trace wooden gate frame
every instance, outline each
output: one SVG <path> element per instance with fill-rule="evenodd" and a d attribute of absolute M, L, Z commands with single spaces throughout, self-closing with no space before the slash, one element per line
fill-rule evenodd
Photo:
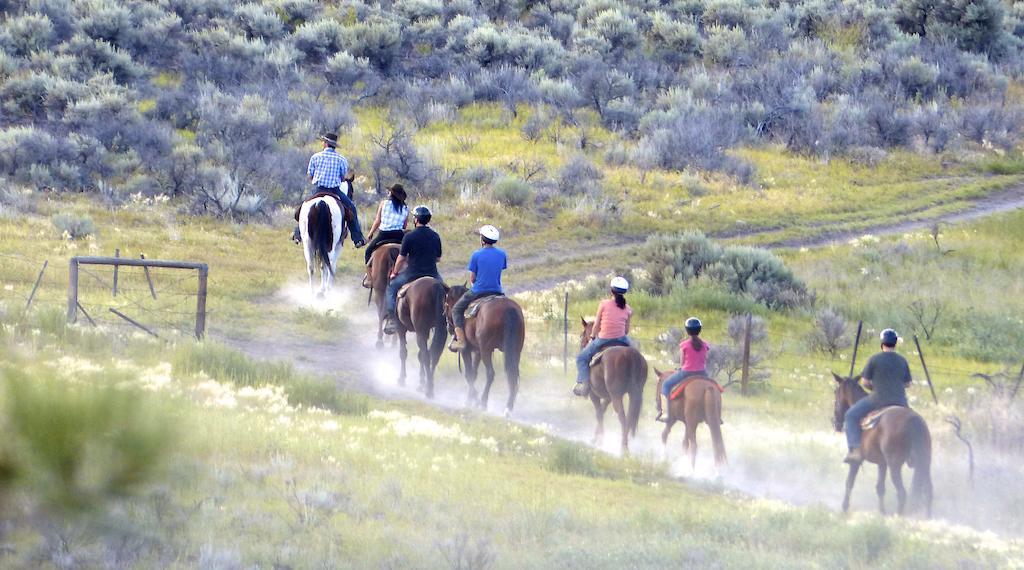
<path fill-rule="evenodd" d="M 208 265 L 204 263 L 116 257 L 86 256 L 76 256 L 69 260 L 68 302 L 67 309 L 67 323 L 72 324 L 77 321 L 78 307 L 78 278 L 80 265 L 112 265 L 116 268 L 120 266 L 133 266 L 147 268 L 151 267 L 193 270 L 198 270 L 198 280 L 196 310 L 195 335 L 196 339 L 202 339 L 205 333 L 208 272 Z"/>

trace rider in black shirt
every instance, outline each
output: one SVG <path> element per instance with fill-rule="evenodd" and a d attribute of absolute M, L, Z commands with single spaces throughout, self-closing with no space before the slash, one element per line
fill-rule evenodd
<path fill-rule="evenodd" d="M 416 229 L 405 235 L 386 293 L 386 307 L 388 314 L 384 327 L 385 334 L 393 334 L 397 328 L 397 292 L 405 285 L 421 277 L 429 276 L 441 280 L 436 264 L 442 256 L 442 244 L 439 235 L 428 226 L 432 216 L 428 207 L 420 205 L 413 212 Z"/>

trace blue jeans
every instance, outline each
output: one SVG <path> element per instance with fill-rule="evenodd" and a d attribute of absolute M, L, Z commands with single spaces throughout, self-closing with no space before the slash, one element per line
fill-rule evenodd
<path fill-rule="evenodd" d="M 599 351 L 606 346 L 614 342 L 629 343 L 628 335 L 623 337 L 612 339 L 604 339 L 598 338 L 593 340 L 584 347 L 576 357 L 577 377 L 577 383 L 588 383 L 590 379 L 590 362 Z"/>
<path fill-rule="evenodd" d="M 694 376 L 707 376 L 706 370 L 694 371 L 684 371 L 680 369 L 667 378 L 665 380 L 662 385 L 662 394 L 667 398 L 668 398 L 672 390 L 685 379 Z"/>
<path fill-rule="evenodd" d="M 861 421 L 873 411 L 889 405 L 898 405 L 907 406 L 907 401 L 889 403 L 883 402 L 879 402 L 870 397 L 865 397 L 853 404 L 847 411 L 844 417 L 844 428 L 846 433 L 849 449 L 860 447 L 862 442 L 862 434 Z"/>
<path fill-rule="evenodd" d="M 428 276 L 436 278 L 440 281 L 441 277 L 436 273 L 432 274 L 414 273 L 407 271 L 403 271 L 394 277 L 388 285 L 386 292 L 386 308 L 389 315 L 395 318 L 397 311 L 397 296 L 400 289 L 407 284 L 421 277 Z"/>

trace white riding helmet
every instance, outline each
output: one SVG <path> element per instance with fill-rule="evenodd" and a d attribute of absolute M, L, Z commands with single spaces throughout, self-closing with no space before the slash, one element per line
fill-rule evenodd
<path fill-rule="evenodd" d="M 618 293 L 623 294 L 628 291 L 630 286 L 628 282 L 625 278 L 620 276 L 615 276 L 611 281 L 610 286 L 612 290 Z"/>
<path fill-rule="evenodd" d="M 492 225 L 485 225 L 480 228 L 478 233 L 483 237 L 493 243 L 497 242 L 500 237 L 500 233 L 498 229 Z"/>

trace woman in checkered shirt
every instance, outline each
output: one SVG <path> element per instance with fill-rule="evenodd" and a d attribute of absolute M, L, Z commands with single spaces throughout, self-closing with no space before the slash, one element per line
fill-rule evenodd
<path fill-rule="evenodd" d="M 409 210 L 405 202 L 407 197 L 406 190 L 399 184 L 394 184 L 389 189 L 389 197 L 380 203 L 377 210 L 375 219 L 370 229 L 371 240 L 365 249 L 365 263 L 368 264 L 373 253 L 379 246 L 389 243 L 401 243 L 408 223 Z"/>

